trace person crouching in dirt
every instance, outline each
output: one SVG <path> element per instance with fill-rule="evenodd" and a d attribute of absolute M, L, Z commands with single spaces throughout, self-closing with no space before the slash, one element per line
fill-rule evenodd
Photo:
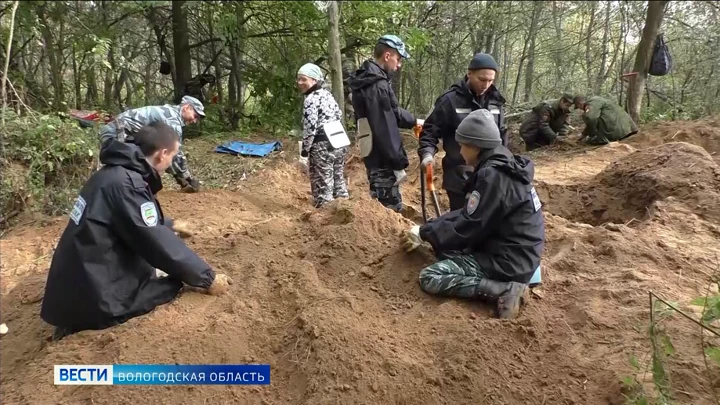
<path fill-rule="evenodd" d="M 470 113 L 457 128 L 455 138 L 460 145 L 460 153 L 467 164 L 472 166 L 464 191 L 469 195 L 464 208 L 451 211 L 421 226 L 414 226 L 404 235 L 403 247 L 408 252 L 417 248 L 425 241 L 431 245 L 439 261 L 423 269 L 419 276 L 420 287 L 427 293 L 454 297 L 481 299 L 496 304 L 499 318 L 514 318 L 529 296 L 528 284 L 539 265 L 544 243 L 544 220 L 539 199 L 533 186 L 534 164 L 527 158 L 515 156 L 501 144 L 500 132 L 489 110 L 481 109 Z"/>
<path fill-rule="evenodd" d="M 587 138 L 587 143 L 593 145 L 603 145 L 613 141 L 619 141 L 637 133 L 638 127 L 627 112 L 622 107 L 608 99 L 596 96 L 592 96 L 586 99 L 584 96 L 576 96 L 574 99 L 575 108 L 582 111 L 582 118 L 585 124 L 585 128 L 582 133 L 580 140 Z"/>
<path fill-rule="evenodd" d="M 145 125 L 157 122 L 161 122 L 170 126 L 178 135 L 182 143 L 182 127 L 188 124 L 192 124 L 205 117 L 203 104 L 195 98 L 190 96 L 183 96 L 180 105 L 148 106 L 125 111 L 117 116 L 115 120 L 102 127 L 100 133 L 101 142 L 109 138 L 114 138 L 125 141 L 126 136 L 131 136 Z M 186 158 L 181 148 L 166 171 L 173 176 L 184 192 L 199 192 L 199 181 L 191 175 Z"/>
<path fill-rule="evenodd" d="M 525 117 L 519 131 L 521 136 L 525 142 L 527 151 L 531 151 L 540 147 L 551 145 L 559 137 L 565 136 L 569 129 L 568 119 L 573 102 L 572 96 L 565 94 L 560 99 L 544 101 L 533 108 Z"/>
<path fill-rule="evenodd" d="M 82 188 L 69 216 L 69 221 L 54 252 L 48 276 L 40 315 L 44 321 L 56 327 L 53 338 L 57 340 L 83 330 L 99 330 L 123 323 L 132 318 L 143 315 L 175 298 L 184 284 L 204 289 L 208 294 L 217 295 L 226 292 L 231 281 L 226 275 L 216 273 L 175 234 L 171 220 L 164 216 L 155 196 L 162 188 L 161 173 L 169 167 L 179 148 L 180 140 L 174 129 L 163 123 L 156 122 L 138 129 L 131 141 L 124 142 L 111 138 L 103 142 L 99 160 L 105 165 L 90 177 Z M 157 278 L 156 269 L 166 273 L 167 277 Z"/>
<path fill-rule="evenodd" d="M 326 89 L 321 87 L 323 82 L 323 75 L 321 69 L 316 65 L 309 63 L 302 66 L 297 73 L 296 83 L 298 88 L 305 96 L 303 108 L 303 138 L 301 156 L 308 159 L 308 166 L 315 207 L 319 208 L 337 198 L 349 198 L 344 172 L 345 158 L 348 151 L 347 147 L 333 148 L 328 137 L 325 133 L 324 124 L 341 121 L 342 113 L 332 94 Z"/>

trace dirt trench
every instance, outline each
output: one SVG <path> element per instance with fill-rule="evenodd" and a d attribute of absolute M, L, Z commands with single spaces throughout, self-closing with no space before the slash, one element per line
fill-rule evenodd
<path fill-rule="evenodd" d="M 705 292 L 720 249 L 717 164 L 708 150 L 686 143 L 645 144 L 639 141 L 631 146 L 623 143 L 597 148 L 553 148 L 529 154 L 537 165 L 536 183 L 546 212 L 546 248 L 543 260 L 543 286 L 518 319 L 502 321 L 491 318 L 489 307 L 479 302 L 429 297 L 417 285 L 418 271 L 434 259 L 429 251 L 403 254 L 398 243 L 400 233 L 419 219 L 418 163 L 411 152 L 410 180 L 403 188 L 403 196 L 412 209 L 404 216 L 390 212 L 368 197 L 366 175 L 358 159 L 348 163 L 351 197 L 319 210 L 312 210 L 308 179 L 293 164 L 280 161 L 258 170 L 249 180 L 235 183 L 232 190 L 207 190 L 195 195 L 163 190 L 159 197 L 168 215 L 188 220 L 196 233 L 186 242 L 219 271 L 235 279 L 230 294 L 215 298 L 191 292 L 145 316 L 107 330 L 82 332 L 58 342 L 48 342 L 52 330 L 38 318 L 47 269 L 53 248 L 67 220 L 61 217 L 18 227 L 0 239 L 2 295 L 0 313 L 10 329 L 0 345 L 0 395 L 7 404 L 46 403 L 120 403 L 377 404 L 454 403 L 621 404 L 641 387 L 652 397 L 647 328 L 649 319 L 648 290 L 684 305 Z M 272 370 L 271 386 L 59 387 L 51 385 L 53 364 L 114 364 L 118 363 L 270 363 Z M 677 352 L 666 363 L 676 388 L 673 394 L 677 403 L 702 404 L 713 399 L 711 382 L 720 375 L 715 367 L 706 373 L 694 326 L 676 319 L 665 326 Z M 208 155 L 204 158 L 230 162 L 225 156 Z M 445 194 L 440 191 L 441 205 L 447 210 Z M 636 387 L 622 383 L 630 378 L 638 382 Z M 38 385 L 26 381 L 48 381 Z"/>

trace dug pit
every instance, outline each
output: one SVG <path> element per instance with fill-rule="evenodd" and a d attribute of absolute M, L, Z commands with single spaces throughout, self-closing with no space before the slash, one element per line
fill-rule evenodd
<path fill-rule="evenodd" d="M 671 142 L 634 152 L 614 162 L 584 184 L 552 184 L 538 180 L 536 186 L 546 211 L 573 221 L 585 223 L 596 226 L 606 223 L 616 223 L 631 224 L 636 221 L 642 221 L 652 215 L 651 208 L 654 202 L 672 197 L 687 204 L 699 215 L 712 219 L 720 218 L 720 169 L 709 153 L 703 147 L 683 142 Z"/>

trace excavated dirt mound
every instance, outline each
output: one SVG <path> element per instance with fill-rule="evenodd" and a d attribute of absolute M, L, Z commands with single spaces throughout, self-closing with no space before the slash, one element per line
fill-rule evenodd
<path fill-rule="evenodd" d="M 627 143 L 633 145 L 652 146 L 664 143 L 679 142 L 685 142 L 694 144 L 706 149 L 716 161 L 720 161 L 720 118 L 709 118 L 696 121 L 683 121 L 661 122 L 654 123 L 644 127 L 642 131 L 636 135 L 628 138 Z"/>
<path fill-rule="evenodd" d="M 412 208 L 402 216 L 389 211 L 368 197 L 365 169 L 357 158 L 348 160 L 351 199 L 337 201 L 320 210 L 312 209 L 308 178 L 295 166 L 283 163 L 261 169 L 252 178 L 232 185 L 236 191 L 206 190 L 195 195 L 163 190 L 159 197 L 168 216 L 187 219 L 196 234 L 185 241 L 218 271 L 231 275 L 235 281 L 228 295 L 212 297 L 189 291 L 149 314 L 104 331 L 85 331 L 56 342 L 47 341 L 52 329 L 38 318 L 47 269 L 53 250 L 67 218 L 31 223 L 9 231 L 0 241 L 2 294 L 0 315 L 11 331 L 1 338 L 0 391 L 4 404 L 111 404 L 122 403 L 375 404 L 456 403 L 621 404 L 639 388 L 622 383 L 631 379 L 653 396 L 647 329 L 649 319 L 648 290 L 685 307 L 691 299 L 704 295 L 720 252 L 720 225 L 712 210 L 718 187 L 717 166 L 702 149 L 679 142 L 642 150 L 615 146 L 537 155 L 537 181 L 545 207 L 546 249 L 543 260 L 543 285 L 517 320 L 501 321 L 490 317 L 490 307 L 479 302 L 430 297 L 416 284 L 419 270 L 434 260 L 426 248 L 409 255 L 399 250 L 399 235 L 419 219 L 418 161 L 411 155 L 410 181 L 403 186 L 403 197 Z M 132 387 L 52 386 L 53 364 L 115 364 L 119 363 L 270 363 L 272 370 L 271 386 L 212 386 Z M 665 327 L 677 352 L 666 361 L 676 403 L 703 404 L 713 399 L 711 382 L 717 381 L 717 366 L 706 372 L 696 326 L 677 317 Z M 641 206 L 652 214 L 628 226 L 621 224 L 591 225 L 635 217 Z M 576 181 L 588 181 L 580 194 L 571 193 Z M 706 337 L 706 344 L 719 345 Z"/>
<path fill-rule="evenodd" d="M 634 152 L 614 162 L 587 182 L 567 185 L 552 185 L 539 180 L 538 185 L 542 199 L 547 201 L 546 210 L 569 219 L 596 225 L 608 222 L 626 223 L 633 220 L 646 218 L 653 203 L 671 196 L 688 204 L 699 214 L 715 220 L 720 219 L 720 169 L 706 150 L 698 146 L 682 142 L 674 142 Z"/>

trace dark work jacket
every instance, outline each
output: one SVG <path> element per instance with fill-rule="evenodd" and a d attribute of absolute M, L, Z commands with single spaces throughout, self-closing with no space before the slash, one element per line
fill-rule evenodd
<path fill-rule="evenodd" d="M 460 152 L 460 147 L 455 138 L 455 132 L 460 123 L 470 112 L 480 109 L 487 109 L 492 113 L 500 132 L 503 146 L 507 146 L 507 131 L 504 108 L 505 100 L 497 88 L 493 85 L 480 97 L 476 96 L 469 88 L 466 75 L 436 100 L 433 111 L 425 121 L 420 137 L 418 153 L 421 159 L 427 154 L 434 155 L 439 151 L 437 145 L 441 139 L 443 143 L 443 148 L 446 154 L 442 161 L 443 173 L 443 189 L 455 192 L 461 192 L 465 182 L 455 169 L 465 164 Z"/>
<path fill-rule="evenodd" d="M 560 109 L 559 100 L 549 100 L 541 103 L 534 107 L 531 112 L 526 115 L 519 131 L 527 146 L 527 150 L 532 150 L 540 146 L 546 146 L 552 144 L 558 136 L 565 136 L 570 128 L 567 121 L 571 112 Z"/>
<path fill-rule="evenodd" d="M 400 108 L 386 72 L 374 60 L 367 60 L 349 81 L 352 91 L 352 103 L 356 120 L 367 118 L 372 134 L 373 147 L 370 153 L 364 160 L 366 167 L 371 168 L 388 168 L 394 170 L 404 170 L 409 164 L 407 155 L 403 145 L 399 128 L 412 129 L 416 123 L 415 117 L 407 111 Z"/>
<path fill-rule="evenodd" d="M 102 144 L 100 159 L 105 166 L 91 176 L 80 191 L 68 223 L 55 250 L 49 272 L 41 312 L 42 319 L 52 325 L 71 328 L 75 331 L 106 328 L 151 311 L 157 306 L 168 302 L 176 296 L 184 283 L 205 289 L 212 284 L 215 274 L 208 264 L 199 257 L 174 233 L 155 198 L 155 194 L 162 189 L 161 177 L 147 161 L 137 145 L 122 142 L 111 138 Z M 155 278 L 155 267 L 167 273 L 169 277 Z"/>
<path fill-rule="evenodd" d="M 420 238 L 430 243 L 437 255 L 452 251 L 461 251 L 467 254 L 473 254 L 483 271 L 493 280 L 528 283 L 539 265 L 544 243 L 544 220 L 539 200 L 533 186 L 534 164 L 525 157 L 515 156 L 505 147 L 500 146 L 492 150 L 487 150 L 482 153 L 480 162 L 466 184 L 465 192 L 470 194 L 465 207 L 447 213 L 420 227 Z M 473 200 L 477 202 L 473 210 Z"/>

